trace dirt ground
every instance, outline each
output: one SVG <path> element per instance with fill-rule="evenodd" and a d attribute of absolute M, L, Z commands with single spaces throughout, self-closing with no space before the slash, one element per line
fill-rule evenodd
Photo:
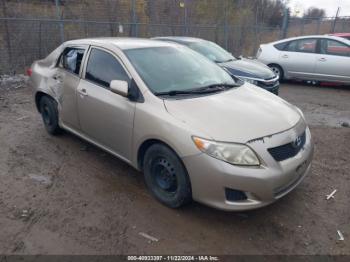
<path fill-rule="evenodd" d="M 143 181 L 143 176 L 125 163 L 68 133 L 53 138 L 45 132 L 40 116 L 35 110 L 29 87 L 20 84 L 10 88 L 2 81 L 0 92 L 0 254 L 206 254 L 350 254 L 350 128 L 342 127 L 343 122 L 350 122 L 350 88 L 316 87 L 290 83 L 281 85 L 280 96 L 302 108 L 309 122 L 316 146 L 312 172 L 297 189 L 273 205 L 254 211 L 242 213 L 232 213 L 215 210 L 196 203 L 179 210 L 172 210 L 160 204 L 149 195 Z M 330 193 L 337 188 L 334 199 L 326 200 L 326 195 Z M 337 230 L 342 231 L 345 241 L 338 240 Z M 145 233 L 159 240 L 153 242 L 141 234 Z"/>

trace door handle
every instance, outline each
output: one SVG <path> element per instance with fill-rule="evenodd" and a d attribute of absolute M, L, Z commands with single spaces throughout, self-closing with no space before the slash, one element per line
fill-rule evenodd
<path fill-rule="evenodd" d="M 288 58 L 289 56 L 285 54 L 286 55 L 282 55 L 282 58 Z"/>
<path fill-rule="evenodd" d="M 80 95 L 87 96 L 88 95 L 86 90 L 84 87 L 83 89 L 79 89 L 78 91 Z"/>
<path fill-rule="evenodd" d="M 320 58 L 319 61 L 324 62 L 328 60 L 325 58 Z"/>

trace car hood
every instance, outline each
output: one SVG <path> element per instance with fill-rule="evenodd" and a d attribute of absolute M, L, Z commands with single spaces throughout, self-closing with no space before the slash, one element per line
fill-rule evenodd
<path fill-rule="evenodd" d="M 247 83 L 243 86 L 219 93 L 210 95 L 193 98 L 177 99 L 165 99 L 164 102 L 167 111 L 176 118 L 190 126 L 193 130 L 197 130 L 217 141 L 237 142 L 244 143 L 253 139 L 263 137 L 287 130 L 297 124 L 301 117 L 295 106 L 292 105 L 280 98 L 262 89 Z"/>
<path fill-rule="evenodd" d="M 257 60 L 241 58 L 241 59 L 223 63 L 219 63 L 219 65 L 229 70 L 233 75 L 238 76 L 256 78 L 266 79 L 273 78 L 275 75 L 268 66 L 265 65 L 257 61 Z"/>

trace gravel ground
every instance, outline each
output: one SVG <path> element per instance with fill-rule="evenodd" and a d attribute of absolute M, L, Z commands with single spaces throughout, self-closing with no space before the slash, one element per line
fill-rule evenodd
<path fill-rule="evenodd" d="M 161 254 L 324 254 L 350 254 L 350 162 L 350 128 L 342 127 L 343 122 L 350 122 L 350 88 L 334 88 L 305 86 L 298 84 L 283 84 L 280 92 L 282 97 L 302 108 L 310 125 L 316 146 L 312 172 L 297 189 L 273 205 L 247 213 L 232 213 L 219 211 L 194 203 L 180 210 L 172 210 L 161 205 L 148 194 L 142 175 L 121 161 L 68 133 L 58 137 L 51 137 L 45 132 L 40 116 L 35 109 L 29 88 L 17 81 L 11 89 L 10 81 L 1 81 L 0 89 L 0 254 Z M 326 195 L 330 193 L 337 188 L 334 199 L 326 200 Z M 339 242 L 337 230 L 341 231 L 345 239 Z M 150 241 L 143 233 L 155 238 L 159 241 Z"/>

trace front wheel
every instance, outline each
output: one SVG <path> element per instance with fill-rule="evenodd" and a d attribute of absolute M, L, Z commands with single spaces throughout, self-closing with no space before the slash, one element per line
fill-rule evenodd
<path fill-rule="evenodd" d="M 179 158 L 171 149 L 164 145 L 160 144 L 153 144 L 146 152 L 143 165 L 146 184 L 151 192 L 157 200 L 169 207 L 173 208 L 177 208 L 190 202 L 192 198 L 190 181 L 184 166 Z"/>
<path fill-rule="evenodd" d="M 282 81 L 283 79 L 283 70 L 280 66 L 275 64 L 271 64 L 270 66 L 269 64 L 270 69 L 273 71 L 276 76 L 278 76 L 279 81 Z"/>

